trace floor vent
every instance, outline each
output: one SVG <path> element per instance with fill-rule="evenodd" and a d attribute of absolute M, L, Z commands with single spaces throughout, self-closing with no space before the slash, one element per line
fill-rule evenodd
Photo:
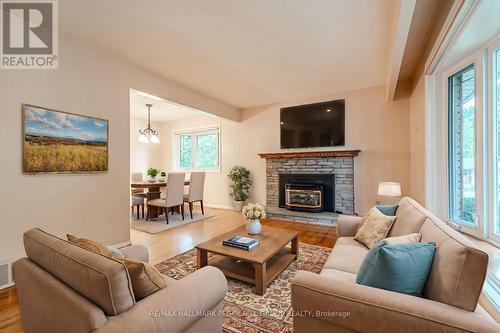
<path fill-rule="evenodd" d="M 0 262 L 0 289 L 6 288 L 11 286 L 12 285 L 13 285 L 11 270 L 11 263 L 9 262 Z"/>

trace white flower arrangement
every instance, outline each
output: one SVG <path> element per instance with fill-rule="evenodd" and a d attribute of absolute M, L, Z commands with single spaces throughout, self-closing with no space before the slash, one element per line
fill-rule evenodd
<path fill-rule="evenodd" d="M 262 219 L 266 217 L 266 213 L 264 207 L 261 205 L 257 203 L 248 203 L 242 210 L 242 214 L 246 219 L 251 220 L 258 220 Z"/>

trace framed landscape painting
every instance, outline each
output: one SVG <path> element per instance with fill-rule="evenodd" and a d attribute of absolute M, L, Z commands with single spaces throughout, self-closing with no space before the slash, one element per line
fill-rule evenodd
<path fill-rule="evenodd" d="M 28 174 L 41 173 L 85 173 L 108 172 L 108 120 L 58 111 L 32 105 L 22 104 L 23 137 L 23 172 Z"/>

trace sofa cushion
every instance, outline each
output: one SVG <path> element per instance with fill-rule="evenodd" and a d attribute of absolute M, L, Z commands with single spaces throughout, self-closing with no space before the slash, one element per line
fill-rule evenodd
<path fill-rule="evenodd" d="M 394 237 L 414 233 L 418 233 L 422 226 L 425 220 L 426 215 L 419 210 L 418 207 L 422 207 L 412 199 L 407 197 L 405 197 L 400 200 L 396 215 L 397 218 L 388 234 L 388 237 Z"/>
<path fill-rule="evenodd" d="M 162 274 L 153 266 L 147 263 L 123 257 L 117 257 L 117 259 L 123 262 L 127 268 L 131 281 L 135 297 L 137 301 L 147 297 L 156 292 L 167 287 L 166 281 L 163 274 Z"/>
<path fill-rule="evenodd" d="M 334 269 L 354 274 L 357 274 L 362 262 L 369 250 L 366 246 L 350 237 L 339 237 L 335 245 L 323 267 L 323 269 Z"/>
<path fill-rule="evenodd" d="M 391 245 L 384 240 L 378 243 L 369 251 L 363 262 L 357 275 L 356 282 L 360 284 L 401 293 L 420 297 L 431 266 L 435 250 L 435 243 L 431 242 L 425 243 L 411 243 Z"/>
<path fill-rule="evenodd" d="M 355 235 L 354 239 L 364 244 L 369 248 L 373 247 L 375 244 L 386 237 L 390 229 L 396 218 L 395 216 L 387 216 L 380 212 L 377 208 L 373 207 L 366 215 L 363 220 L 363 223 L 358 230 Z"/>
<path fill-rule="evenodd" d="M 356 274 L 355 274 L 334 269 L 323 269 L 320 273 L 321 276 L 332 278 L 339 280 L 342 280 L 354 283 L 356 282 Z"/>
<path fill-rule="evenodd" d="M 167 286 L 171 287 L 175 285 L 180 281 L 175 279 L 174 279 L 163 274 L 161 274 L 161 277 Z"/>
<path fill-rule="evenodd" d="M 409 243 L 416 243 L 420 242 L 421 236 L 421 234 L 417 233 L 413 233 L 411 234 L 406 235 L 391 237 L 389 237 L 383 240 L 390 245 L 402 244 Z"/>
<path fill-rule="evenodd" d="M 123 263 L 102 255 L 89 251 L 69 242 L 49 234 L 39 229 L 31 229 L 25 233 L 23 238 L 25 250 L 28 258 L 67 285 L 100 307 L 108 315 L 118 315 L 133 306 L 135 301 L 131 283 L 127 270 Z"/>
<path fill-rule="evenodd" d="M 469 240 L 432 215 L 430 213 L 420 232 L 422 236 L 421 242 L 435 241 L 437 247 L 430 273 L 423 294 L 425 298 L 451 305 L 470 311 L 474 311 L 477 305 L 478 299 L 481 293 L 487 270 L 488 260 L 488 255 L 479 249 Z"/>

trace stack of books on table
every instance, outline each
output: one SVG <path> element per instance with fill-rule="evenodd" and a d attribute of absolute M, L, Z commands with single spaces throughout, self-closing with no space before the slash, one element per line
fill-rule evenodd
<path fill-rule="evenodd" d="M 258 240 L 246 237 L 239 236 L 235 236 L 230 238 L 223 241 L 223 245 L 242 249 L 246 250 L 250 250 L 250 249 L 259 245 L 259 241 Z"/>

